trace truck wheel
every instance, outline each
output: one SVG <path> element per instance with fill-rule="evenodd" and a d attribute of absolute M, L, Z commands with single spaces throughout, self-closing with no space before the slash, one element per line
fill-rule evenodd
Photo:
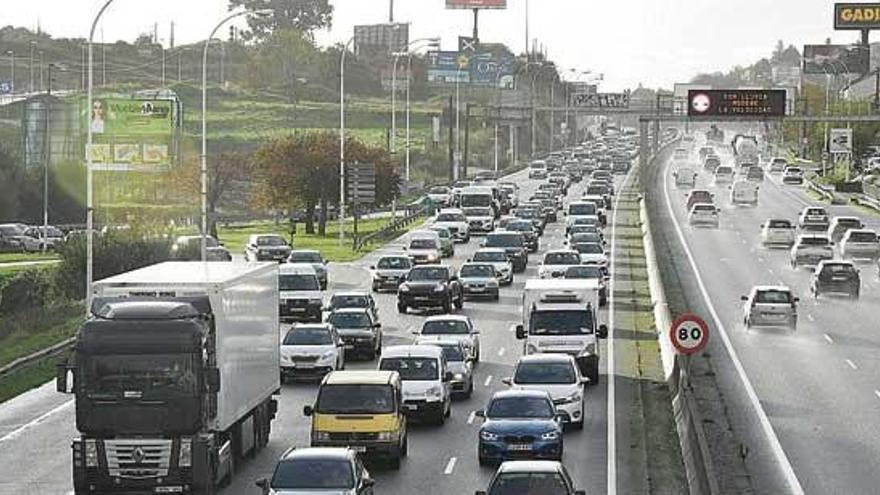
<path fill-rule="evenodd" d="M 599 365 L 598 360 L 595 365 L 591 366 L 588 370 L 587 376 L 589 379 L 589 386 L 595 386 L 599 384 L 599 380 L 600 376 L 599 371 Z"/>
<path fill-rule="evenodd" d="M 398 301 L 397 308 L 399 313 L 402 314 L 406 314 L 408 309 L 406 304 L 399 302 Z"/>

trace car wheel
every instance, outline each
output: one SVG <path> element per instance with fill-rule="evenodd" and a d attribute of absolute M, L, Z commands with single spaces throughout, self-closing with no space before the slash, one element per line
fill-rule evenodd
<path fill-rule="evenodd" d="M 585 410 L 584 403 L 582 400 L 581 407 L 581 417 L 580 421 L 573 423 L 572 424 L 573 428 L 577 430 L 583 430 L 585 421 Z"/>
<path fill-rule="evenodd" d="M 407 457 L 408 455 L 408 435 L 404 433 L 404 438 L 403 443 L 400 449 L 400 453 L 401 457 Z"/>
<path fill-rule="evenodd" d="M 457 310 L 461 310 L 463 308 L 464 304 L 464 296 L 462 292 L 455 303 L 455 307 Z"/>
<path fill-rule="evenodd" d="M 486 466 L 490 464 L 490 460 L 485 457 L 479 454 L 478 455 L 478 461 L 480 466 Z"/>
<path fill-rule="evenodd" d="M 407 312 L 407 305 L 402 303 L 398 302 L 397 307 L 398 312 L 401 314 L 406 314 Z"/>
<path fill-rule="evenodd" d="M 473 379 L 471 379 L 468 388 L 464 394 L 465 398 L 469 398 L 472 396 L 474 388 L 473 381 Z"/>
<path fill-rule="evenodd" d="M 500 299 L 500 294 L 499 292 L 495 292 L 493 295 L 492 300 L 496 302 L 498 302 Z"/>

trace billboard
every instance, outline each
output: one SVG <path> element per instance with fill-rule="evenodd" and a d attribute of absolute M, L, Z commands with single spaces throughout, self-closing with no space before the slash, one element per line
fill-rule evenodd
<path fill-rule="evenodd" d="M 729 90 L 688 90 L 688 116 L 695 117 L 782 117 L 786 115 L 786 90 L 731 89 Z"/>
<path fill-rule="evenodd" d="M 391 24 L 360 25 L 354 27 L 354 36 L 355 52 L 359 55 L 385 55 L 396 52 L 406 52 L 409 45 L 409 24 L 403 23 L 395 23 Z"/>
<path fill-rule="evenodd" d="M 470 84 L 477 86 L 496 87 L 502 89 L 514 89 L 514 58 L 507 56 L 499 56 L 489 53 L 483 53 L 470 57 L 469 62 Z"/>
<path fill-rule="evenodd" d="M 429 52 L 427 56 L 428 68 L 427 72 L 428 82 L 436 84 L 451 83 L 470 83 L 470 58 L 458 52 L 454 52 L 436 51 L 437 52 Z"/>
<path fill-rule="evenodd" d="M 880 29 L 880 3 L 837 3 L 834 7 L 834 29 L 841 30 L 849 30 Z"/>
<path fill-rule="evenodd" d="M 853 130 L 850 128 L 840 128 L 838 129 L 831 129 L 829 139 L 829 152 L 833 154 L 851 154 L 853 151 Z"/>
<path fill-rule="evenodd" d="M 446 0 L 446 9 L 507 9 L 507 0 Z"/>
<path fill-rule="evenodd" d="M 172 100 L 108 98 L 96 98 L 90 111 L 82 113 L 86 125 L 91 128 L 93 136 L 93 145 L 87 151 L 96 170 L 160 170 L 171 165 L 172 158 L 170 151 L 174 139 L 175 127 L 174 107 L 176 103 Z"/>
<path fill-rule="evenodd" d="M 805 74 L 843 74 L 848 73 L 865 74 L 870 70 L 870 48 L 860 45 L 804 45 L 803 70 Z"/>
<path fill-rule="evenodd" d="M 630 103 L 630 92 L 622 93 L 592 93 L 576 94 L 572 95 L 572 105 L 576 107 L 587 108 L 628 108 Z"/>

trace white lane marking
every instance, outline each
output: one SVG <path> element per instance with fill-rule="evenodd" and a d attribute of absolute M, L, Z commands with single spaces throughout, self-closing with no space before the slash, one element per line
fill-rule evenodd
<path fill-rule="evenodd" d="M 38 425 L 50 417 L 73 405 L 75 400 L 71 399 L 54 408 L 31 421 L 23 425 L 1 437 L 0 438 L 0 443 L 2 443 L 15 438 L 25 431 L 33 427 Z"/>
<path fill-rule="evenodd" d="M 474 422 L 476 415 L 475 411 L 471 411 L 467 419 L 467 424 L 470 425 Z"/>
<path fill-rule="evenodd" d="M 823 334 L 823 335 L 825 339 L 829 344 L 833 344 L 834 342 L 832 338 L 826 333 L 827 334 Z"/>
<path fill-rule="evenodd" d="M 710 312 L 723 343 L 740 378 L 761 425 L 768 440 L 777 462 L 780 466 L 787 483 L 792 493 L 796 495 L 803 495 L 804 491 L 790 462 L 786 455 L 772 426 L 749 379 L 720 317 L 715 309 L 694 257 L 684 235 L 671 203 L 668 185 L 668 176 L 663 174 L 663 186 L 667 209 L 672 220 L 680 242 L 692 268 L 702 296 Z"/>
<path fill-rule="evenodd" d="M 488 375 L 485 380 L 484 382 L 484 386 L 487 387 L 488 387 L 491 382 L 493 377 L 492 375 Z"/>
<path fill-rule="evenodd" d="M 766 260 L 762 257 L 758 257 L 758 261 L 761 263 L 764 263 L 765 261 Z"/>
<path fill-rule="evenodd" d="M 815 319 L 812 314 L 807 314 L 807 318 L 810 322 L 814 322 L 815 320 Z"/>
<path fill-rule="evenodd" d="M 498 356 L 500 357 L 504 355 L 506 351 L 505 352 L 505 347 L 504 349 L 503 347 L 498 350 Z"/>
<path fill-rule="evenodd" d="M 880 391 L 876 390 L 875 389 L 874 393 L 879 399 L 880 397 Z"/>
<path fill-rule="evenodd" d="M 457 457 L 451 457 L 448 462 L 444 471 L 445 476 L 446 475 L 451 475 L 453 472 L 457 461 Z"/>
<path fill-rule="evenodd" d="M 856 364 L 852 361 L 849 359 L 845 359 L 845 361 L 853 370 L 857 370 L 858 368 Z"/>
<path fill-rule="evenodd" d="M 774 275 L 774 273 L 772 269 L 768 268 L 767 270 L 770 275 Z"/>
<path fill-rule="evenodd" d="M 608 383 L 606 395 L 607 407 L 607 453 L 607 470 L 606 474 L 607 484 L 606 495 L 617 495 L 616 430 L 616 404 L 614 335 L 615 311 L 616 259 L 616 246 L 617 220 L 621 199 L 634 170 L 639 167 L 631 167 L 627 173 L 620 187 L 621 194 L 616 194 L 612 219 L 611 244 L 610 248 L 611 258 L 609 269 L 612 275 L 609 285 L 608 321 L 607 350 L 607 379 Z"/>

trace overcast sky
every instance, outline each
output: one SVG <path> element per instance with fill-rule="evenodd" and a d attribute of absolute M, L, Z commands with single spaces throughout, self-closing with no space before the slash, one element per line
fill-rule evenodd
<path fill-rule="evenodd" d="M 737 64 L 748 64 L 770 53 L 778 39 L 800 46 L 806 43 L 822 43 L 827 36 L 840 43 L 854 42 L 857 37 L 854 32 L 832 31 L 833 2 L 829 0 L 531 0 L 531 35 L 545 45 L 551 58 L 565 69 L 589 70 L 605 74 L 604 90 L 615 90 L 638 85 L 671 87 L 674 82 L 685 82 L 699 72 L 725 70 Z M 160 38 L 167 38 L 171 20 L 176 22 L 177 43 L 204 39 L 227 11 L 227 0 L 116 0 L 101 23 L 106 41 L 121 39 L 132 41 L 139 33 L 151 30 L 154 22 L 159 22 Z M 57 37 L 86 37 L 93 14 L 104 0 L 1 0 L 0 23 L 36 27 L 38 20 L 44 30 Z M 444 49 L 455 50 L 458 35 L 468 35 L 472 30 L 472 15 L 466 11 L 446 11 L 444 0 L 396 0 L 396 22 L 411 22 L 411 38 L 442 36 Z M 389 0 L 330 0 L 336 6 L 332 31 L 319 33 L 318 40 L 323 44 L 344 40 L 351 35 L 353 25 L 387 22 Z M 485 41 L 506 43 L 518 53 L 525 49 L 525 0 L 508 0 L 509 10 L 481 12 L 480 37 Z"/>

